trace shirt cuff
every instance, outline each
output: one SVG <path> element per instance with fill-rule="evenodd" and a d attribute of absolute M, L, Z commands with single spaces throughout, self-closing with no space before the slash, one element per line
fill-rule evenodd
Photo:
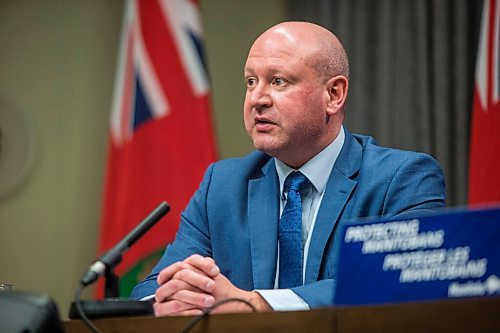
<path fill-rule="evenodd" d="M 269 290 L 254 290 L 260 294 L 275 311 L 294 311 L 309 310 L 310 308 L 308 304 L 300 297 L 290 289 L 273 289 Z"/>
<path fill-rule="evenodd" d="M 153 295 L 146 296 L 140 299 L 140 301 L 144 301 L 153 299 L 155 297 L 154 293 Z"/>

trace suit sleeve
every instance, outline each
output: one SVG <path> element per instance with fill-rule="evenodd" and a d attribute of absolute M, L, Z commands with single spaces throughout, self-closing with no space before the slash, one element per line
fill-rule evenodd
<path fill-rule="evenodd" d="M 388 187 L 384 203 L 382 217 L 387 218 L 411 218 L 433 213 L 438 210 L 445 207 L 445 183 L 443 173 L 436 160 L 426 154 L 418 153 L 415 157 L 406 159 L 397 170 Z"/>
<path fill-rule="evenodd" d="M 440 209 L 445 207 L 445 186 L 443 173 L 437 162 L 432 158 L 425 154 L 418 154 L 412 153 L 410 158 L 403 161 L 399 167 L 395 170 L 394 175 L 385 190 L 386 191 L 382 209 L 382 215 L 376 218 L 411 218 L 433 213 Z M 335 279 L 325 279 L 320 281 L 291 289 L 313 308 L 332 306 L 337 283 Z M 333 244 L 332 250 L 337 252 L 340 244 Z M 341 241 L 337 234 L 334 240 L 338 243 Z M 362 187 L 357 190 L 363 190 Z"/>
<path fill-rule="evenodd" d="M 157 280 L 159 272 L 168 266 L 178 261 L 181 261 L 193 254 L 199 254 L 203 256 L 212 256 L 210 240 L 210 234 L 208 229 L 206 208 L 207 194 L 213 169 L 213 164 L 207 170 L 198 190 L 197 190 L 186 208 L 181 215 L 181 221 L 174 242 L 167 246 L 164 254 L 156 266 L 148 276 L 133 289 L 130 297 L 133 299 L 141 299 L 153 295 L 158 287 Z"/>

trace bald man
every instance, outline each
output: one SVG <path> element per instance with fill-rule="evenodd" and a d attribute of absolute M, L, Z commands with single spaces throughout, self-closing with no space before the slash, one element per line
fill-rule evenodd
<path fill-rule="evenodd" d="M 235 298 L 250 303 L 258 311 L 287 310 L 301 310 L 331 305 L 336 286 L 337 247 L 340 242 L 337 230 L 342 223 L 368 218 L 412 217 L 434 211 L 445 206 L 444 178 L 440 168 L 434 159 L 424 154 L 379 147 L 371 137 L 351 134 L 343 126 L 344 110 L 348 89 L 349 66 L 346 54 L 339 40 L 329 31 L 317 25 L 303 22 L 285 22 L 271 28 L 258 37 L 250 49 L 244 70 L 244 76 L 247 88 L 244 105 L 245 128 L 257 150 L 246 157 L 219 161 L 209 167 L 199 188 L 184 211 L 176 237 L 150 275 L 134 289 L 132 297 L 139 299 L 155 297 L 155 315 L 194 315 L 226 299 Z M 233 301 L 216 308 L 220 312 L 252 311 L 245 302 Z M 291 224 L 295 238 L 286 235 Z"/>

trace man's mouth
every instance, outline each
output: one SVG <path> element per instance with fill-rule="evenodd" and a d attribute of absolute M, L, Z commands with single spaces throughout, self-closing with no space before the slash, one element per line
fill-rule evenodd
<path fill-rule="evenodd" d="M 274 124 L 274 123 L 268 120 L 264 119 L 256 119 L 256 124 Z"/>
<path fill-rule="evenodd" d="M 255 119 L 255 129 L 256 127 L 257 131 L 266 132 L 272 130 L 272 129 L 276 124 L 273 122 L 267 119 Z"/>

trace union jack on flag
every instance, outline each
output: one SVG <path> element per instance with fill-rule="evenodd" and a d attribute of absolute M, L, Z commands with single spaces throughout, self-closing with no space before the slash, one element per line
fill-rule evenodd
<path fill-rule="evenodd" d="M 171 213 L 129 251 L 118 268 L 118 275 L 127 272 L 122 280 L 122 295 L 127 296 L 134 284 L 149 272 L 151 264 L 143 260 L 150 258 L 150 263 L 156 262 L 156 257 L 174 237 L 180 218 L 180 213 L 197 187 L 207 166 L 216 159 L 216 154 L 211 121 L 208 77 L 203 55 L 202 31 L 197 3 L 187 0 L 127 0 L 125 7 L 110 124 L 110 140 L 99 248 L 101 252 L 112 247 L 162 201 L 168 201 L 172 209 Z"/>

